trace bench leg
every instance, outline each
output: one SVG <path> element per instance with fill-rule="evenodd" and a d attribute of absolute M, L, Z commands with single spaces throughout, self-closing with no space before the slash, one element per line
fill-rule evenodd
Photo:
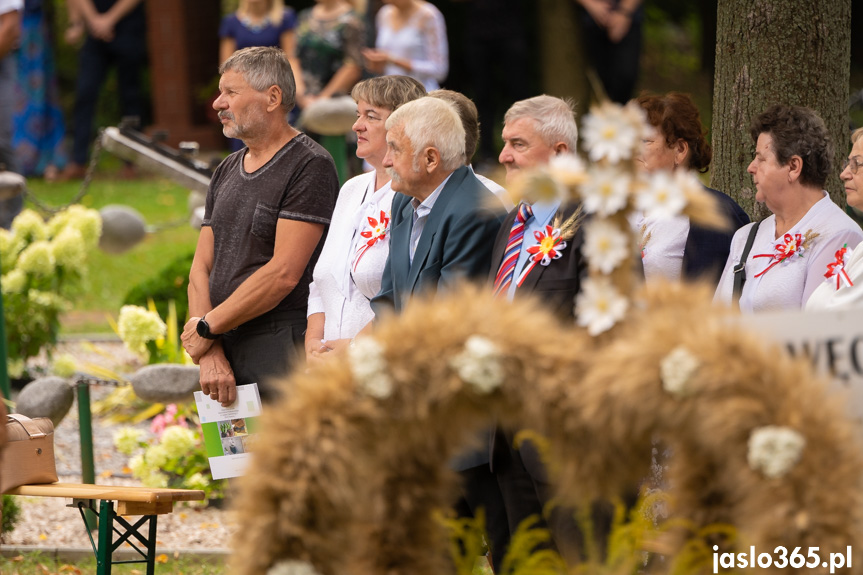
<path fill-rule="evenodd" d="M 155 571 L 156 542 L 157 538 L 157 515 L 151 515 L 149 523 L 149 532 L 147 544 L 147 556 L 146 560 L 147 566 L 147 575 L 154 575 Z"/>
<path fill-rule="evenodd" d="M 98 526 L 98 545 L 96 550 L 97 568 L 97 575 L 111 575 L 112 565 L 112 539 L 114 520 L 113 502 L 104 500 L 101 501 Z"/>
<path fill-rule="evenodd" d="M 134 525 L 130 523 L 123 517 L 116 515 L 112 501 L 102 500 L 100 504 L 99 515 L 99 528 L 96 543 L 88 532 L 97 562 L 97 575 L 111 575 L 112 564 L 139 563 L 147 563 L 147 575 L 155 575 L 155 569 L 157 534 L 157 514 L 142 516 Z M 119 548 L 125 542 L 129 543 L 142 559 L 119 561 L 113 561 L 113 552 Z M 92 509 L 93 502 L 78 501 L 77 505 L 86 524 L 85 508 Z M 148 530 L 146 539 L 139 529 L 148 522 Z M 131 539 L 133 537 L 144 546 L 146 552 L 141 550 Z M 114 531 L 120 536 L 113 542 Z M 122 532 L 118 527 L 122 527 Z"/>

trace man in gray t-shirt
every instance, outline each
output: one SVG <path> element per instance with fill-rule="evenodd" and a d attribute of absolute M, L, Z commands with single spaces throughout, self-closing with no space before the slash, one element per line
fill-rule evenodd
<path fill-rule="evenodd" d="M 295 86 L 289 63 L 281 50 L 273 48 L 249 48 L 237 52 L 221 66 L 220 95 L 214 103 L 226 136 L 243 140 L 247 147 L 229 156 L 215 171 L 207 196 L 204 220 L 190 274 L 189 297 L 190 318 L 182 337 L 184 348 L 201 368 L 201 391 L 227 406 L 236 399 L 236 384 L 258 383 L 264 401 L 276 395 L 271 378 L 285 374 L 300 359 L 306 325 L 306 308 L 312 271 L 317 260 L 338 192 L 338 181 L 333 160 L 321 146 L 289 125 L 287 115 L 294 106 Z"/>

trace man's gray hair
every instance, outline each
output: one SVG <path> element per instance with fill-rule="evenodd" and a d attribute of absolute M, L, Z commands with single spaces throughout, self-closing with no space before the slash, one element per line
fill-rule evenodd
<path fill-rule="evenodd" d="M 465 133 L 460 117 L 452 105 L 438 98 L 424 97 L 404 104 L 393 112 L 386 121 L 386 129 L 389 131 L 398 126 L 402 126 L 416 156 L 425 147 L 434 147 L 440 152 L 442 168 L 447 171 L 452 171 L 465 164 Z"/>
<path fill-rule="evenodd" d="M 248 84 L 256 91 L 264 92 L 274 85 L 279 87 L 282 93 L 282 108 L 287 116 L 295 106 L 296 86 L 293 72 L 288 59 L 284 52 L 280 48 L 268 47 L 250 47 L 237 51 L 222 64 L 219 69 L 220 76 L 231 70 L 240 73 Z"/>
<path fill-rule="evenodd" d="M 578 130 L 574 115 L 574 102 L 570 99 L 563 99 L 547 95 L 541 95 L 513 103 L 505 115 L 504 123 L 509 124 L 523 118 L 529 118 L 534 120 L 537 132 L 547 145 L 552 146 L 558 142 L 564 142 L 569 148 L 569 152 L 575 153 L 577 149 L 578 135 Z"/>

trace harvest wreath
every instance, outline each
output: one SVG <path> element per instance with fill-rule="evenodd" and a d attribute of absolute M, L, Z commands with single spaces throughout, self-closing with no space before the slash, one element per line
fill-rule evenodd
<path fill-rule="evenodd" d="M 618 498 L 650 475 L 653 441 L 660 441 L 672 451 L 666 475 L 671 504 L 670 517 L 684 519 L 694 528 L 731 524 L 739 536 L 721 551 L 807 547 L 839 552 L 861 541 L 863 457 L 857 429 L 807 365 L 738 327 L 725 311 L 711 307 L 711 287 L 667 282 L 640 289 L 632 262 L 638 247 L 627 218 L 634 209 L 652 217 L 686 217 L 705 226 L 717 221 L 710 199 L 692 175 L 640 175 L 633 160 L 645 127 L 638 107 L 605 104 L 586 117 L 584 139 L 592 164 L 588 169 L 574 156 L 552 163 L 549 169 L 527 175 L 521 195 L 579 200 L 586 215 L 584 247 L 590 271 L 575 302 L 576 325 L 562 325 L 534 299 L 497 300 L 488 288 L 465 287 L 429 300 L 413 300 L 399 317 L 382 318 L 372 336 L 358 338 L 347 355 L 285 381 L 285 397 L 265 412 L 256 453 L 234 501 L 239 521 L 232 573 L 256 575 L 285 560 L 295 574 L 438 575 L 454 569 L 445 559 L 446 537 L 435 512 L 449 509 L 458 492 L 455 475 L 446 464 L 494 421 L 513 429 L 529 427 L 548 438 L 548 462 L 563 505 L 581 505 L 599 498 Z M 680 535 L 664 542 L 663 553 L 674 555 L 686 544 Z"/>
<path fill-rule="evenodd" d="M 467 288 L 447 298 L 415 303 L 400 317 L 385 322 L 361 347 L 363 353 L 290 378 L 288 395 L 265 415 L 258 450 L 235 503 L 240 525 L 235 544 L 234 573 L 257 575 L 279 560 L 307 561 L 319 574 L 442 574 L 452 568 L 444 562 L 445 537 L 432 511 L 447 509 L 457 494 L 456 477 L 446 463 L 494 418 L 517 429 L 526 422 L 543 422 L 537 431 L 547 436 L 562 503 L 579 504 L 597 497 L 617 497 L 650 473 L 652 439 L 658 438 L 673 451 L 667 476 L 673 505 L 670 516 L 685 518 L 702 527 L 723 522 L 737 527 L 742 545 L 761 548 L 812 546 L 841 551 L 861 540 L 861 450 L 852 424 L 803 361 L 791 360 L 752 335 L 732 326 L 709 303 L 708 291 L 670 284 L 643 293 L 613 340 L 603 344 L 570 326 L 559 324 L 534 301 L 503 304 L 484 291 Z"/>

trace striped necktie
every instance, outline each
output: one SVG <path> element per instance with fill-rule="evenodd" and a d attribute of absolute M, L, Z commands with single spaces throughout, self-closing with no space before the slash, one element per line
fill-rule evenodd
<path fill-rule="evenodd" d="M 494 292 L 496 296 L 500 296 L 505 295 L 514 277 L 515 269 L 520 253 L 524 234 L 525 224 L 533 215 L 532 209 L 530 205 L 525 203 L 520 203 L 508 239 L 503 260 L 495 279 L 494 286 Z"/>

